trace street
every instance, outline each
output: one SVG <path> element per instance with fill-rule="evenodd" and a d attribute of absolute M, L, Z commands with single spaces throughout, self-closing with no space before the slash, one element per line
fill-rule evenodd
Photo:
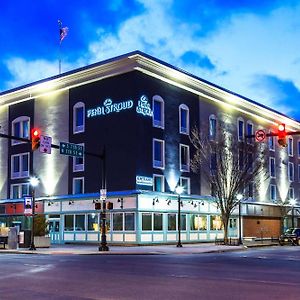
<path fill-rule="evenodd" d="M 0 254 L 1 273 L 0 290 L 0 299 L 146 299 L 269 299 L 299 299 L 300 291 L 300 247 L 278 247 L 258 248 L 249 250 L 220 253 L 177 255 L 42 255 Z"/>

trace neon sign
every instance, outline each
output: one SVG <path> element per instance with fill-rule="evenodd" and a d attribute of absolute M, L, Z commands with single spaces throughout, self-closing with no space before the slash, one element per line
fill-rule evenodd
<path fill-rule="evenodd" d="M 145 116 L 149 116 L 152 117 L 152 112 L 148 98 L 144 95 L 143 95 L 138 102 L 138 106 L 136 108 L 136 112 Z"/>
<path fill-rule="evenodd" d="M 95 108 L 87 110 L 87 118 L 90 118 L 98 116 L 104 116 L 112 113 L 130 109 L 133 107 L 133 100 L 128 100 L 116 103 L 112 103 L 114 102 L 109 98 L 103 102 L 103 106 L 99 106 Z M 142 114 L 144 116 L 148 116 L 152 117 L 152 112 L 148 98 L 144 95 L 142 96 L 141 96 L 137 106 L 136 107 L 136 111 L 138 114 Z"/>
<path fill-rule="evenodd" d="M 140 176 L 136 176 L 136 184 L 138 185 L 153 186 L 153 178 L 151 177 Z"/>

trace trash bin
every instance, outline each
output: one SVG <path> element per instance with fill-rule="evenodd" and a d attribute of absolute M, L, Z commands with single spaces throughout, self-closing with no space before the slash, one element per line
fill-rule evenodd
<path fill-rule="evenodd" d="M 19 247 L 22 248 L 28 248 L 30 247 L 31 239 L 31 230 L 22 230 L 21 232 L 20 230 L 19 237 Z"/>

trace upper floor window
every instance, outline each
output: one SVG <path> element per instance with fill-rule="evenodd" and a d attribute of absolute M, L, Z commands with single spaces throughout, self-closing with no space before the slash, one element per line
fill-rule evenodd
<path fill-rule="evenodd" d="M 297 147 L 298 145 L 297 149 L 298 153 L 298 158 L 300 158 L 300 140 L 298 140 L 298 141 Z"/>
<path fill-rule="evenodd" d="M 153 126 L 155 127 L 164 128 L 164 100 L 159 96 L 157 95 L 153 97 Z"/>
<path fill-rule="evenodd" d="M 80 157 L 73 157 L 73 172 L 85 171 L 84 170 L 84 156 Z M 83 146 L 85 145 L 83 144 L 78 144 Z"/>
<path fill-rule="evenodd" d="M 294 190 L 294 188 L 292 187 L 290 187 L 288 193 L 288 199 L 291 199 L 289 200 L 294 199 L 295 199 Z"/>
<path fill-rule="evenodd" d="M 272 185 L 271 183 L 270 188 L 270 197 L 271 201 L 274 201 L 272 202 L 276 201 L 277 196 L 276 193 L 276 185 Z"/>
<path fill-rule="evenodd" d="M 217 167 L 217 156 L 216 152 L 212 152 L 210 156 L 210 170 L 212 175 L 216 175 Z"/>
<path fill-rule="evenodd" d="M 210 115 L 209 120 L 209 139 L 211 140 L 215 140 L 216 138 L 217 125 L 217 121 L 215 115 Z"/>
<path fill-rule="evenodd" d="M 153 191 L 162 192 L 166 191 L 165 190 L 164 183 L 164 177 L 165 176 L 161 175 L 154 174 L 153 177 Z"/>
<path fill-rule="evenodd" d="M 165 162 L 164 148 L 165 148 L 163 140 L 153 139 L 153 167 L 155 168 L 159 168 L 163 169 L 164 167 Z"/>
<path fill-rule="evenodd" d="M 275 137 L 274 136 L 270 136 L 268 139 L 269 145 L 269 150 L 274 151 L 275 151 Z"/>
<path fill-rule="evenodd" d="M 275 162 L 275 158 L 273 157 L 269 157 L 269 171 L 270 177 L 271 177 L 275 178 L 276 176 Z"/>
<path fill-rule="evenodd" d="M 10 194 L 10 198 L 13 199 L 19 199 L 27 195 L 29 195 L 29 183 L 24 183 L 20 184 L 15 184 L 11 185 Z"/>
<path fill-rule="evenodd" d="M 185 134 L 189 134 L 189 109 L 185 104 L 181 104 L 179 107 L 179 129 L 180 133 Z"/>
<path fill-rule="evenodd" d="M 253 123 L 249 121 L 247 123 L 247 129 L 246 134 L 248 135 L 252 135 L 254 134 L 253 131 L 254 126 L 253 128 Z M 247 139 L 248 143 L 252 143 L 254 139 L 253 138 L 249 138 Z"/>
<path fill-rule="evenodd" d="M 73 134 L 83 132 L 85 131 L 85 104 L 82 102 L 77 102 L 73 107 Z"/>
<path fill-rule="evenodd" d="M 294 181 L 294 163 L 290 162 L 288 164 L 288 177 L 289 181 Z"/>
<path fill-rule="evenodd" d="M 11 177 L 12 179 L 17 178 L 21 178 L 28 177 L 29 175 L 29 153 L 23 153 L 19 154 L 13 155 L 11 157 Z"/>
<path fill-rule="evenodd" d="M 293 156 L 293 139 L 294 138 L 290 137 L 288 139 L 288 143 L 287 147 L 288 145 L 287 151 L 288 149 L 288 154 L 289 156 Z"/>
<path fill-rule="evenodd" d="M 179 180 L 179 185 L 183 187 L 183 193 L 185 194 L 189 194 L 191 193 L 190 188 L 190 178 L 186 177 L 180 177 Z"/>
<path fill-rule="evenodd" d="M 12 121 L 12 135 L 18 137 L 29 139 L 30 123 L 30 118 L 26 116 L 22 116 L 17 118 Z M 12 140 L 12 145 L 22 143 L 21 141 L 16 140 Z"/>
<path fill-rule="evenodd" d="M 73 194 L 83 194 L 84 192 L 84 178 L 82 177 L 78 178 L 73 178 Z"/>
<path fill-rule="evenodd" d="M 242 118 L 239 118 L 237 122 L 238 139 L 238 141 L 243 141 L 244 139 L 244 122 Z"/>
<path fill-rule="evenodd" d="M 190 170 L 190 159 L 189 146 L 181 144 L 180 145 L 180 171 L 189 172 Z"/>

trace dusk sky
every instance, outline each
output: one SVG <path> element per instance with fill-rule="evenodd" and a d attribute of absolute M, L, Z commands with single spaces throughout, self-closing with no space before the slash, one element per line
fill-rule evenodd
<path fill-rule="evenodd" d="M 62 41 L 62 72 L 67 71 L 135 50 L 139 50 L 158 58 L 166 62 L 265 105 L 299 120 L 300 114 L 300 0 L 205 0 L 136 0 L 84 1 L 66 0 L 62 1 L 52 0 L 28 0 L 8 1 L 0 0 L 0 92 L 28 83 L 58 74 L 58 58 L 59 48 L 58 19 L 62 20 L 63 26 L 69 28 L 68 36 Z"/>

